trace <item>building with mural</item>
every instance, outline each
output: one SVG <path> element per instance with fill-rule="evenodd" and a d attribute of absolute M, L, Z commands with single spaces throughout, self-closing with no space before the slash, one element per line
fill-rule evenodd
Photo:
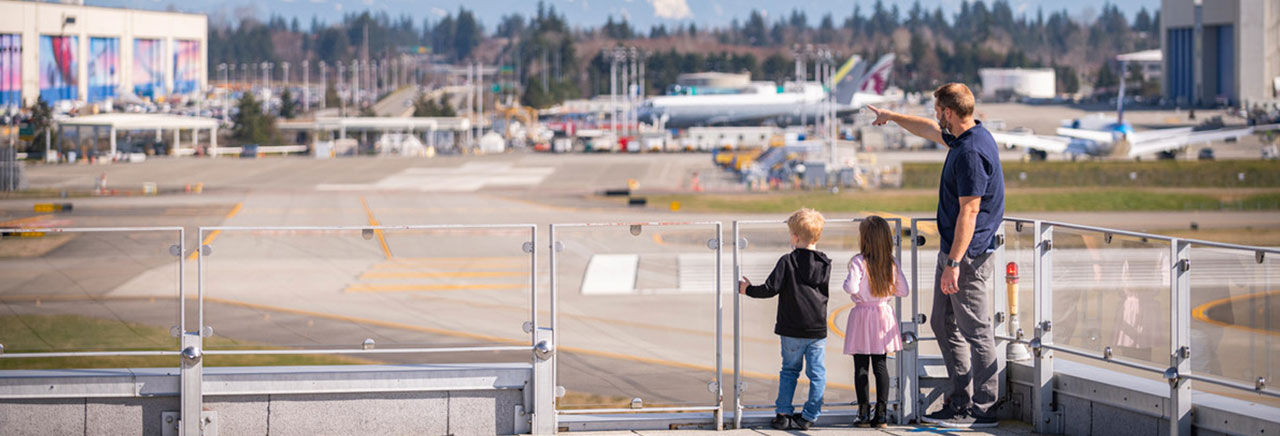
<path fill-rule="evenodd" d="M 207 83 L 207 49 L 208 18 L 204 15 L 25 1 L 0 0 L 0 107 L 31 104 L 39 97 L 50 103 L 69 100 L 93 103 L 120 98 L 154 100 L 202 91 Z"/>

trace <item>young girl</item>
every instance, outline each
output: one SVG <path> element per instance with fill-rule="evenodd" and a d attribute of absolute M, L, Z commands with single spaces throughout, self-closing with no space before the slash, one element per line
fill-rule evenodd
<path fill-rule="evenodd" d="M 848 276 L 843 287 L 856 305 L 850 312 L 847 322 L 844 353 L 853 355 L 855 364 L 855 382 L 859 413 L 857 427 L 886 427 L 886 411 L 889 379 L 885 354 L 902 350 L 897 318 L 891 305 L 893 297 L 903 297 L 909 293 L 904 274 L 892 256 L 892 233 L 887 222 L 879 216 L 869 216 L 859 225 L 861 253 L 850 259 Z M 876 380 L 876 405 L 874 417 L 870 417 L 870 405 L 868 395 L 868 364 L 872 366 Z"/>

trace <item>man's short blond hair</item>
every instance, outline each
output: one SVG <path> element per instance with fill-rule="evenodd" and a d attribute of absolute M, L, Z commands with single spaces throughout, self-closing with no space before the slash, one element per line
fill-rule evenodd
<path fill-rule="evenodd" d="M 959 118 L 968 118 L 974 113 L 975 99 L 971 91 L 966 85 L 959 83 L 948 83 L 938 87 L 933 94 L 935 98 L 936 105 L 942 108 L 951 109 Z"/>
<path fill-rule="evenodd" d="M 805 245 L 815 244 L 820 239 L 825 223 L 825 219 L 822 214 L 812 209 L 807 208 L 803 208 L 793 213 L 788 219 L 787 223 L 790 233 L 796 236 L 800 244 Z"/>

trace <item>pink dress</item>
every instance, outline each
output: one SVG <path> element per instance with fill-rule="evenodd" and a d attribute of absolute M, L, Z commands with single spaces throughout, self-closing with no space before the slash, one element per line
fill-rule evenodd
<path fill-rule="evenodd" d="M 866 262 L 860 253 L 849 261 L 849 274 L 843 287 L 856 305 L 850 311 L 845 332 L 844 354 L 888 354 L 902 349 L 897 319 L 892 306 L 893 298 L 907 296 L 909 291 L 904 274 L 895 261 L 896 284 L 894 296 L 878 298 L 871 295 L 869 277 L 866 273 Z"/>

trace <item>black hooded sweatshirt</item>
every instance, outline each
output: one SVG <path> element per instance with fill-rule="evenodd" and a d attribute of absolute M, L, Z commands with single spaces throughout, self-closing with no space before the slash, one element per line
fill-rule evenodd
<path fill-rule="evenodd" d="M 820 252 L 803 248 L 797 248 L 779 259 L 775 267 L 763 284 L 750 286 L 745 290 L 748 296 L 756 298 L 768 298 L 778 295 L 779 299 L 775 331 L 777 335 L 799 338 L 819 339 L 827 337 L 827 324 L 826 320 L 831 262 L 827 256 Z"/>

